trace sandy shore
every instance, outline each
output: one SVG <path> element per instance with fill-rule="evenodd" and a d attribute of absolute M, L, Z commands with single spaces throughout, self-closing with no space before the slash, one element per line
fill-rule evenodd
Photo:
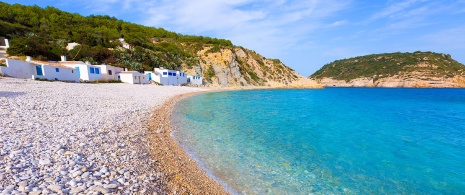
<path fill-rule="evenodd" d="M 151 153 L 157 160 L 157 169 L 165 174 L 166 174 L 166 179 L 164 179 L 167 191 L 170 194 L 228 194 L 219 183 L 207 176 L 206 172 L 199 167 L 196 161 L 192 160 L 189 156 L 176 140 L 173 139 L 171 135 L 172 131 L 170 124 L 169 117 L 175 103 L 182 99 L 194 94 L 195 93 L 190 93 L 173 98 L 156 110 L 154 115 L 155 117 L 150 124 L 150 128 L 152 131 L 149 137 L 153 145 L 151 148 Z"/>

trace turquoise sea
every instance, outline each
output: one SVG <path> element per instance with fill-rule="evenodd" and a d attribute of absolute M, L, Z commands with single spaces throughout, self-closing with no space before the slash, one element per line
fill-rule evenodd
<path fill-rule="evenodd" d="M 176 105 L 171 118 L 175 130 L 173 135 L 189 153 L 213 177 L 224 185 L 229 191 L 239 194 L 433 194 L 465 194 L 465 89 L 394 89 L 372 88 L 327 88 L 316 90 L 256 90 L 217 92 L 197 95 L 183 100 Z"/>

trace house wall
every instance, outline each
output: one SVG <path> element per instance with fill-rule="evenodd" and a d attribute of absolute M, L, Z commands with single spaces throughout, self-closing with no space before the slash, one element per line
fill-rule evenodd
<path fill-rule="evenodd" d="M 169 85 L 169 83 L 168 70 L 164 69 L 155 68 L 155 76 L 153 80 L 163 85 Z M 166 73 L 165 75 L 162 73 Z"/>
<path fill-rule="evenodd" d="M 155 76 L 152 80 L 164 85 L 181 85 L 187 83 L 187 74 L 184 73 L 184 72 L 172 70 L 163 69 L 155 68 L 154 71 Z"/>
<path fill-rule="evenodd" d="M 0 66 L 0 71 L 3 76 L 8 76 L 16 78 L 31 78 L 33 74 L 34 76 L 36 73 L 35 64 L 33 64 L 26 62 L 18 60 L 6 59 L 6 67 L 2 66 Z"/>
<path fill-rule="evenodd" d="M 190 84 L 198 85 L 202 85 L 203 84 L 202 77 L 198 76 L 194 76 L 188 75 L 187 77 L 189 81 Z"/>
<path fill-rule="evenodd" d="M 155 75 L 154 72 L 150 71 L 144 71 L 144 74 L 147 75 L 149 81 L 152 80 L 154 80 Z"/>
<path fill-rule="evenodd" d="M 149 84 L 148 76 L 140 73 L 138 72 L 124 72 L 119 74 L 120 78 L 121 81 L 125 83 L 136 84 Z M 139 79 L 140 77 L 140 81 L 139 83 Z"/>
<path fill-rule="evenodd" d="M 134 80 L 133 75 L 134 74 L 123 73 L 119 74 L 120 78 L 121 81 L 125 83 L 127 83 L 134 84 Z"/>
<path fill-rule="evenodd" d="M 154 80 L 156 82 L 157 82 L 163 85 L 168 85 L 169 81 L 167 80 L 169 79 L 167 75 L 165 76 L 164 76 L 161 74 L 155 74 L 155 76 L 151 79 Z"/>
<path fill-rule="evenodd" d="M 71 68 L 66 68 L 53 66 L 47 65 L 39 65 L 43 67 L 42 68 L 43 75 L 41 76 L 36 75 L 32 78 L 42 78 L 50 80 L 57 80 L 66 81 L 79 82 L 79 77 L 77 71 Z M 57 68 L 59 72 L 56 71 Z"/>
<path fill-rule="evenodd" d="M 101 68 L 97 66 L 84 64 L 72 64 L 70 65 L 66 65 L 66 66 L 74 68 L 78 67 L 79 69 L 79 76 L 81 80 L 88 81 L 97 81 L 102 80 L 102 76 L 101 72 L 102 72 Z M 90 72 L 90 68 L 95 68 L 99 69 L 98 74 L 96 72 L 92 73 Z"/>
<path fill-rule="evenodd" d="M 123 68 L 111 66 L 109 65 L 96 65 L 94 66 L 100 67 L 101 71 L 102 79 L 103 81 L 118 80 L 118 74 L 123 71 Z M 111 71 L 111 75 L 110 76 L 109 71 Z"/>
<path fill-rule="evenodd" d="M 187 82 L 187 77 L 186 73 L 178 71 L 177 72 L 177 84 L 179 85 L 186 84 Z"/>
<path fill-rule="evenodd" d="M 177 75 L 176 77 L 177 74 L 176 71 L 172 70 L 168 70 L 168 85 L 178 85 L 177 79 Z M 171 76 L 170 74 L 171 72 Z"/>

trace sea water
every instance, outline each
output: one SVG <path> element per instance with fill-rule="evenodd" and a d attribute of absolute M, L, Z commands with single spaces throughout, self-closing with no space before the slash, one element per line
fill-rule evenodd
<path fill-rule="evenodd" d="M 185 99 L 176 105 L 171 118 L 175 130 L 173 135 L 189 153 L 212 177 L 219 181 L 233 193 L 244 194 L 438 194 L 465 194 L 465 89 L 391 89 L 369 88 L 329 88 L 316 90 L 257 90 L 233 91 L 201 94 Z"/>

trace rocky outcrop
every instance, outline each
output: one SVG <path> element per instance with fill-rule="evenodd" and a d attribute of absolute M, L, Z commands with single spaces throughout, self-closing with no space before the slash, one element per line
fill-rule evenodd
<path fill-rule="evenodd" d="M 221 48 L 212 52 L 212 47 L 205 47 L 197 52 L 199 60 L 198 66 L 192 67 L 183 67 L 183 71 L 189 74 L 203 76 L 205 84 L 208 86 L 227 87 L 243 87 L 252 86 L 275 87 L 291 87 L 295 86 L 308 87 L 318 87 L 319 85 L 314 81 L 303 77 L 276 59 L 269 59 L 262 56 L 251 50 L 240 47 L 235 47 Z"/>
<path fill-rule="evenodd" d="M 465 66 L 462 64 L 452 59 L 450 55 L 430 52 L 425 52 L 403 53 L 398 52 L 387 54 L 376 54 L 340 60 L 337 60 L 324 66 L 310 77 L 316 79 L 322 86 L 345 87 L 396 87 L 419 88 L 448 88 L 465 87 Z"/>
<path fill-rule="evenodd" d="M 373 87 L 396 88 L 465 88 L 465 77 L 458 76 L 451 78 L 442 78 L 432 77 L 419 79 L 415 78 L 408 78 L 397 76 L 392 77 L 381 78 L 376 80 L 372 78 L 359 78 L 348 81 L 342 80 L 337 80 L 330 78 L 324 78 L 317 81 L 320 85 L 327 87 Z"/>

